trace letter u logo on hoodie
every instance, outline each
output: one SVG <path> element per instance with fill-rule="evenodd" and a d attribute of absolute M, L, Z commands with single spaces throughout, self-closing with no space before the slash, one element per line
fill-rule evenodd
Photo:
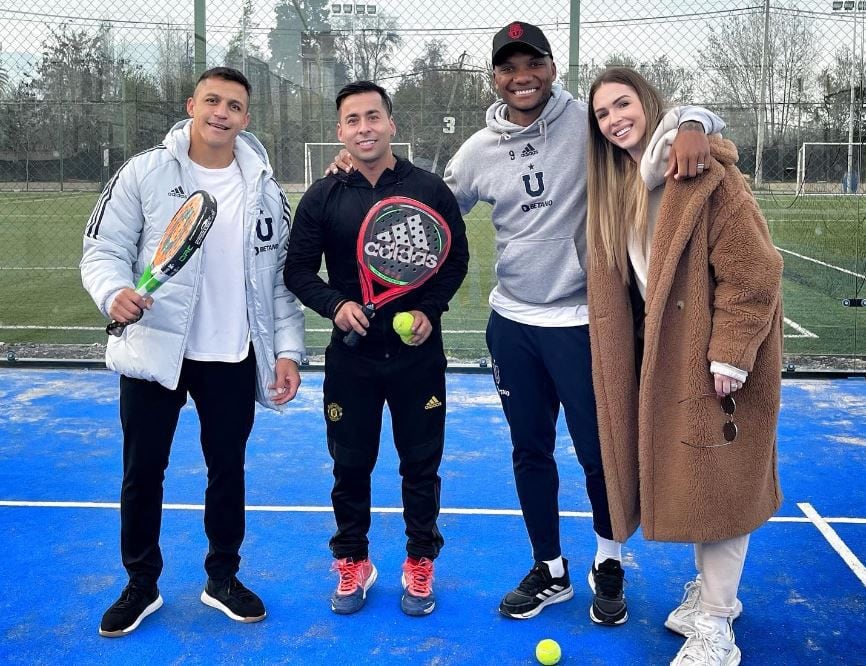
<path fill-rule="evenodd" d="M 265 242 L 269 240 L 273 237 L 273 219 L 270 217 L 266 217 L 257 219 L 257 225 L 256 229 L 258 238 L 262 241 Z M 262 225 L 263 221 L 268 231 L 263 231 Z"/>
<path fill-rule="evenodd" d="M 535 189 L 532 188 L 530 184 L 530 175 L 525 175 L 522 177 L 525 189 L 528 195 L 533 197 L 537 197 L 542 195 L 544 191 L 543 172 L 535 172 L 534 174 L 537 184 Z"/>

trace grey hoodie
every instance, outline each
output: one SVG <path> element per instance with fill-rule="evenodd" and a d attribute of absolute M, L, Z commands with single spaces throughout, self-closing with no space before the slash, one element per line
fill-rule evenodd
<path fill-rule="evenodd" d="M 555 309 L 577 307 L 586 304 L 585 241 L 575 244 L 575 239 L 585 239 L 586 209 L 586 157 L 588 137 L 588 113 L 586 103 L 576 100 L 556 82 L 550 99 L 538 119 L 525 128 L 505 119 L 506 104 L 498 99 L 486 113 L 487 127 L 477 132 L 464 143 L 445 168 L 445 181 L 454 193 L 464 216 L 479 200 L 491 203 L 497 255 L 496 272 L 498 281 L 490 300 Z M 703 109 L 691 107 L 672 111 L 680 114 L 679 121 L 694 120 L 701 122 L 709 131 L 718 132 L 724 128 L 723 120 Z"/>
<path fill-rule="evenodd" d="M 586 104 L 576 100 L 557 83 L 540 117 L 526 128 L 505 119 L 506 105 L 499 99 L 486 111 L 487 128 L 477 132 L 464 143 L 445 168 L 445 180 L 456 196 L 462 213 L 466 214 L 479 200 L 493 204 L 493 223 L 495 228 L 497 289 L 505 299 L 528 304 L 559 307 L 586 304 L 586 277 L 574 243 L 577 228 L 585 224 L 586 210 L 585 149 L 588 133 Z"/>

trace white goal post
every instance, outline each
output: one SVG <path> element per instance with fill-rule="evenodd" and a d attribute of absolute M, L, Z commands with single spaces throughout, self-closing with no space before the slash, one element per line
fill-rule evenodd
<path fill-rule="evenodd" d="M 313 182 L 323 176 L 325 168 L 332 162 L 334 157 L 345 147 L 342 143 L 314 142 L 304 143 L 304 190 L 308 189 Z M 408 160 L 413 162 L 413 149 L 411 143 L 392 142 L 391 146 L 393 153 Z"/>
<path fill-rule="evenodd" d="M 804 142 L 797 151 L 797 192 L 801 194 L 837 194 L 843 191 L 843 179 L 847 174 L 849 144 L 854 149 L 854 170 L 858 169 L 865 144 L 861 143 L 850 144 L 846 142 Z"/>

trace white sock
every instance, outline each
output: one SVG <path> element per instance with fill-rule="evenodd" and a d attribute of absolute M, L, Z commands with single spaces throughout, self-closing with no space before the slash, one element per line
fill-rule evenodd
<path fill-rule="evenodd" d="M 561 556 L 549 561 L 544 561 L 548 568 L 552 577 L 557 578 L 561 578 L 565 572 L 563 560 Z"/>
<path fill-rule="evenodd" d="M 596 534 L 597 544 L 597 552 L 595 556 L 595 563 L 596 569 L 603 562 L 608 559 L 612 559 L 621 562 L 622 558 L 621 553 L 622 543 L 601 537 L 600 535 Z"/>

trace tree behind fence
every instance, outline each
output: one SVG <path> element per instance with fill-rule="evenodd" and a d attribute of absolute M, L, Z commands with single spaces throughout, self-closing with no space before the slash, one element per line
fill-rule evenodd
<path fill-rule="evenodd" d="M 490 55 L 492 35 L 514 18 L 541 25 L 550 39 L 560 80 L 582 99 L 595 75 L 608 64 L 634 66 L 652 80 L 672 104 L 698 103 L 718 112 L 727 121 L 726 135 L 739 145 L 741 171 L 754 178 L 758 144 L 762 144 L 762 188 L 794 194 L 800 181 L 812 192 L 838 193 L 862 180 L 863 39 L 866 13 L 829 0 L 796 0 L 770 4 L 730 0 L 624 0 L 613 5 L 603 0 L 581 0 L 579 17 L 569 16 L 571 2 L 420 2 L 416 0 L 365 0 L 364 4 L 315 0 L 206 0 L 205 34 L 196 35 L 195 1 L 28 0 L 20 10 L 7 1 L 0 10 L 0 194 L 21 191 L 84 192 L 80 197 L 45 198 L 36 212 L 19 215 L 0 198 L 0 245 L 29 248 L 0 257 L 6 285 L 27 284 L 52 274 L 31 272 L 44 269 L 74 270 L 90 199 L 127 158 L 160 142 L 171 125 L 186 116 L 185 103 L 203 66 L 229 65 L 244 70 L 252 84 L 251 128 L 267 147 L 277 179 L 297 196 L 304 183 L 304 144 L 335 141 L 335 93 L 347 80 L 373 78 L 393 94 L 398 141 L 412 144 L 415 163 L 440 173 L 461 143 L 485 124 L 485 109 L 496 96 L 491 84 Z M 814 282 L 815 262 L 786 255 L 791 273 L 815 292 L 840 297 L 857 296 L 864 271 L 859 246 L 859 213 L 829 207 L 794 232 L 788 222 L 772 231 L 790 233 L 795 252 L 819 258 L 828 278 Z M 492 277 L 493 249 L 489 237 L 473 248 L 474 264 L 455 310 L 474 308 L 482 318 Z M 46 256 L 32 254 L 27 232 L 30 215 L 55 219 L 64 232 L 50 234 L 39 243 Z M 0 326 L 34 324 L 41 314 L 27 310 L 8 321 L 6 300 L 0 310 Z M 475 331 L 470 355 L 483 355 L 483 320 L 468 319 L 463 324 Z M 81 311 L 94 317 L 92 305 L 78 292 Z M 860 344 L 855 325 L 852 340 L 839 343 L 845 350 Z M 786 200 L 776 202 L 780 210 L 792 207 Z M 805 170 L 798 178 L 798 154 Z M 853 178 L 847 180 L 849 153 Z"/>
<path fill-rule="evenodd" d="M 285 183 L 303 182 L 303 142 L 332 140 L 335 120 L 333 101 L 336 90 L 349 79 L 371 77 L 393 92 L 401 140 L 412 142 L 421 164 L 439 171 L 464 139 L 483 124 L 483 110 L 493 97 L 489 74 L 489 44 L 494 31 L 515 17 L 541 24 L 552 38 L 555 58 L 564 81 L 569 71 L 569 14 L 565 1 L 527 11 L 524 3 L 502 6 L 420 3 L 414 0 L 365 4 L 279 0 L 275 2 L 213 0 L 207 4 L 207 66 L 228 65 L 245 70 L 253 85 L 252 126 L 273 155 L 278 178 Z M 762 81 L 765 87 L 765 180 L 793 182 L 797 148 L 804 142 L 844 142 L 848 140 L 850 107 L 856 110 L 855 142 L 861 141 L 862 39 L 854 52 L 854 29 L 862 32 L 866 17 L 856 12 L 832 11 L 830 0 L 774 5 L 770 10 L 767 69 L 762 76 L 764 10 L 758 5 L 742 3 L 621 2 L 613 12 L 608 3 L 592 0 L 582 3 L 574 91 L 583 96 L 593 75 L 607 64 L 626 64 L 642 70 L 673 103 L 696 101 L 719 111 L 728 122 L 729 136 L 741 146 L 743 171 L 753 171 Z M 69 185 L 101 182 L 127 157 L 159 141 L 168 127 L 184 115 L 184 103 L 195 81 L 194 3 L 144 5 L 136 2 L 110 6 L 103 0 L 74 2 L 75 10 L 42 0 L 30 11 L 0 10 L 6 28 L 0 43 L 0 179 L 6 186 L 27 181 Z"/>

